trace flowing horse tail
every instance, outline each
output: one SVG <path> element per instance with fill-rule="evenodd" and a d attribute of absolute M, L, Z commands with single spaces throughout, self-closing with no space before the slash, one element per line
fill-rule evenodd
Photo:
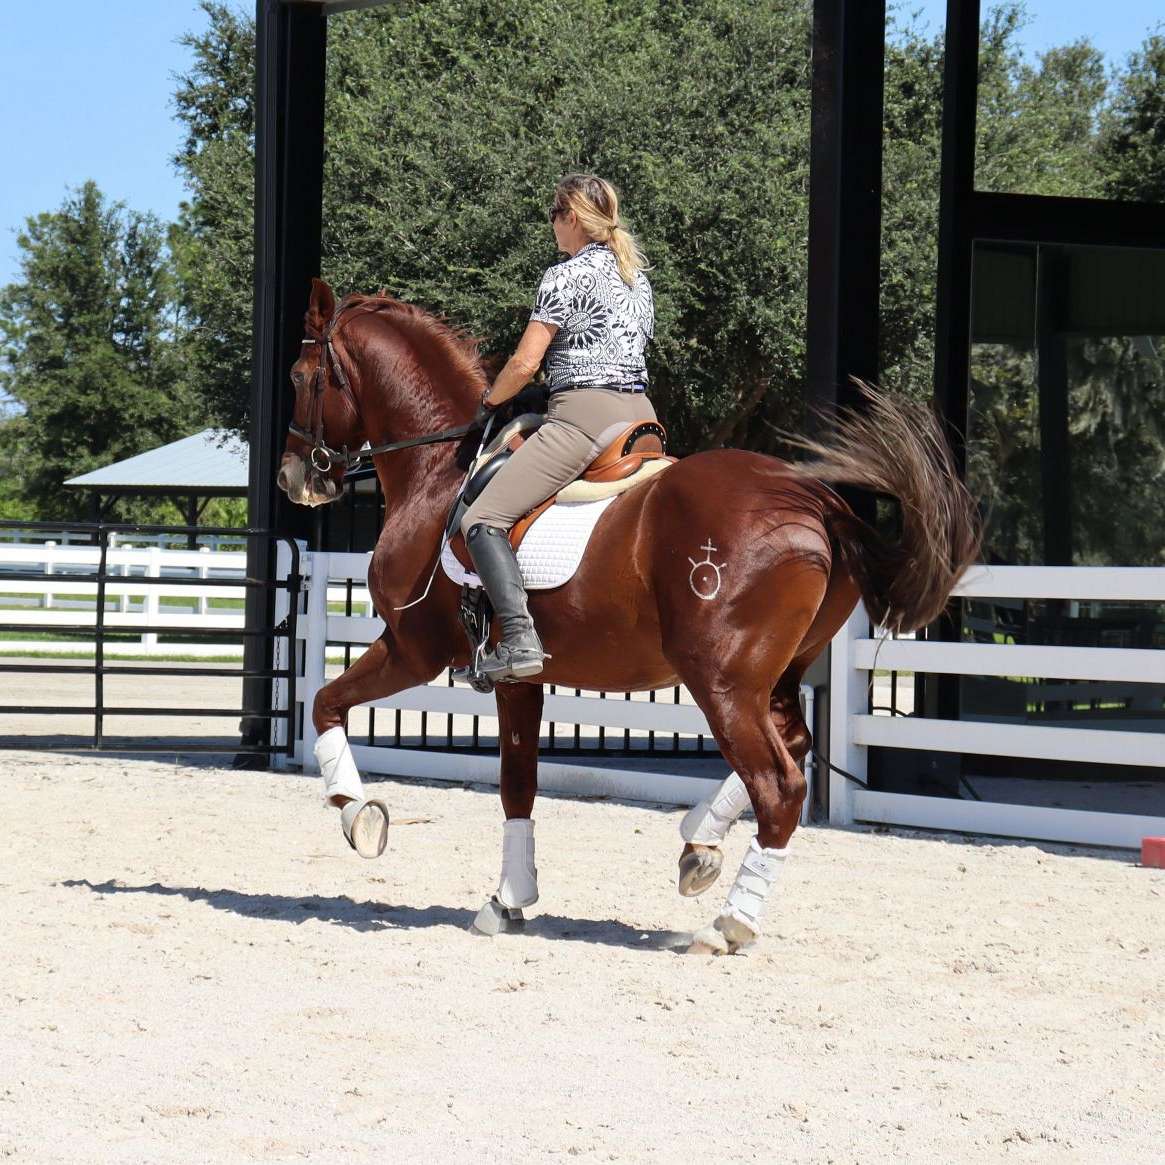
<path fill-rule="evenodd" d="M 832 422 L 832 432 L 822 441 L 798 440 L 814 459 L 798 466 L 800 470 L 820 480 L 895 498 L 901 507 L 898 535 L 889 537 L 842 505 L 834 506 L 827 514 L 827 528 L 857 584 L 870 617 L 894 631 L 913 631 L 937 619 L 964 569 L 977 558 L 982 538 L 982 526 L 974 499 L 960 479 L 938 417 L 930 408 L 910 401 L 893 398 L 865 383 L 857 382 L 867 407 L 846 412 Z"/>

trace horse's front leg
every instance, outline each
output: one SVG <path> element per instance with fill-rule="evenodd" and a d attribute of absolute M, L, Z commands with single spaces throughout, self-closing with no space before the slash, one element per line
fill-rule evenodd
<path fill-rule="evenodd" d="M 477 934 L 494 935 L 503 931 L 520 929 L 524 924 L 523 908 L 537 902 L 538 891 L 532 811 L 536 795 L 539 735 L 543 704 L 543 687 L 539 684 L 505 683 L 496 687 L 501 761 L 500 776 L 500 794 L 506 819 L 503 828 L 502 867 L 497 890 L 480 910 L 471 928 Z"/>
<path fill-rule="evenodd" d="M 390 695 L 422 681 L 406 673 L 392 660 L 386 638 L 374 642 L 343 674 L 320 689 L 314 700 L 312 716 L 318 735 L 314 750 L 322 778 L 324 802 L 340 809 L 342 829 L 349 843 L 363 858 L 378 857 L 386 848 L 389 819 L 387 807 L 382 800 L 367 798 L 351 751 L 346 732 L 347 714 L 353 706 Z"/>

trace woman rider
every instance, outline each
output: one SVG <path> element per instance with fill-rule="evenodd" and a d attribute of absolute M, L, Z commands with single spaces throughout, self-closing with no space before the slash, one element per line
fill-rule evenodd
<path fill-rule="evenodd" d="M 516 350 L 484 396 L 482 406 L 495 409 L 516 395 L 545 361 L 550 390 L 547 420 L 511 457 L 465 513 L 461 523 L 468 551 L 500 623 L 501 641 L 481 662 L 481 671 L 495 681 L 528 678 L 541 672 L 545 655 L 528 611 L 526 594 L 507 532 L 522 516 L 576 478 L 605 445 L 632 423 L 655 420 L 655 412 L 646 395 L 648 381 L 644 353 L 654 329 L 653 299 L 643 253 L 620 221 L 617 195 L 611 184 L 593 175 L 570 175 L 559 182 L 548 214 L 559 249 L 569 257 L 547 270 L 540 284 L 529 323 Z"/>

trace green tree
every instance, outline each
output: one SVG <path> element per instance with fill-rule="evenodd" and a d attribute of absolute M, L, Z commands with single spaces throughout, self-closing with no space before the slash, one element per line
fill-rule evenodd
<path fill-rule="evenodd" d="M 929 399 L 933 391 L 935 310 L 944 45 L 942 35 L 920 30 L 913 21 L 900 25 L 892 13 L 887 35 L 884 90 L 883 211 L 881 251 L 880 358 L 883 384 L 921 400 Z"/>
<path fill-rule="evenodd" d="M 440 312 L 482 336 L 495 353 L 512 345 L 524 324 L 538 277 L 556 255 L 544 215 L 554 180 L 572 168 L 594 169 L 615 180 L 654 266 L 658 324 L 652 364 L 657 398 L 681 449 L 747 437 L 747 421 L 764 403 L 785 422 L 802 399 L 808 147 L 809 19 L 806 3 L 745 6 L 725 0 L 698 0 L 679 6 L 657 0 L 537 0 L 520 6 L 458 0 L 427 0 L 413 5 L 339 15 L 329 25 L 324 274 L 345 290 L 387 289 Z M 241 295 L 249 288 L 249 242 L 236 234 L 250 207 L 242 172 L 251 132 L 250 114 L 236 102 L 252 30 L 222 5 L 207 4 L 211 30 L 191 41 L 196 61 L 178 89 L 178 113 L 190 127 L 191 143 L 179 158 L 194 191 L 182 224 L 202 284 L 184 293 L 213 353 L 200 362 L 241 417 L 247 364 Z"/>
<path fill-rule="evenodd" d="M 889 387 L 925 399 L 933 393 L 934 319 L 936 292 L 944 53 L 944 37 L 891 12 L 887 40 L 884 118 L 881 343 L 883 381 Z M 1103 57 L 1086 41 L 1052 49 L 1030 64 L 1019 46 L 1019 34 L 1026 16 L 1023 3 L 1007 3 L 988 10 L 981 26 L 975 186 L 983 190 L 1099 197 L 1104 189 L 1106 169 L 1096 139 L 1107 93 Z"/>
<path fill-rule="evenodd" d="M 199 421 L 173 345 L 172 279 L 167 263 L 164 228 L 153 216 L 131 212 L 121 203 L 108 203 L 92 181 L 69 193 L 59 210 L 30 218 L 17 238 L 21 254 L 21 278 L 0 290 L 0 335 L 5 363 L 0 372 L 0 389 L 17 407 L 4 423 L 1 446 L 14 480 L 9 487 L 27 510 L 21 516 L 51 518 L 79 517 L 84 511 L 84 500 L 61 487 L 65 479 L 188 433 Z"/>
<path fill-rule="evenodd" d="M 1039 54 L 1036 64 L 1029 63 L 1018 44 L 1018 34 L 1027 16 L 1023 3 L 1005 3 L 991 10 L 981 25 L 975 183 L 978 190 L 1097 198 L 1103 193 L 1104 181 L 1097 149 L 1097 129 L 1108 89 L 1103 55 L 1086 39 Z"/>
<path fill-rule="evenodd" d="M 654 265 L 659 323 L 652 359 L 656 398 L 681 452 L 718 442 L 773 448 L 772 425 L 797 424 L 803 395 L 810 49 L 808 0 L 768 0 L 760 4 L 696 0 L 680 5 L 653 0 L 533 0 L 520 6 L 473 0 L 419 0 L 414 4 L 336 15 L 329 23 L 323 272 L 340 290 L 388 290 L 450 317 L 485 338 L 487 352 L 506 351 L 522 329 L 537 278 L 554 256 L 543 215 L 552 182 L 565 169 L 593 168 L 614 178 Z M 253 25 L 224 4 L 205 0 L 209 29 L 189 40 L 194 62 L 178 88 L 177 107 L 189 135 L 178 158 L 192 186 L 177 243 L 185 306 L 192 323 L 192 359 L 227 418 L 242 419 L 249 384 L 253 125 L 251 104 Z M 1107 116 L 1104 62 L 1086 41 L 1055 48 L 1030 62 L 1019 49 L 1023 4 L 1008 3 L 987 12 L 981 32 L 978 187 L 1049 194 L 1101 195 L 1107 187 L 1112 150 L 1144 159 L 1160 66 L 1147 45 L 1138 80 L 1122 79 L 1127 147 Z M 881 360 L 884 384 L 924 399 L 932 393 L 944 40 L 908 21 L 891 27 L 886 65 Z M 1025 355 L 997 353 L 980 405 L 1001 410 L 979 432 L 1037 433 L 1034 417 L 1015 418 L 1030 396 Z M 982 482 L 989 494 L 1007 490 L 1008 470 Z M 1032 460 L 1019 441 L 1016 465 Z"/>
<path fill-rule="evenodd" d="M 1106 192 L 1109 197 L 1149 202 L 1165 203 L 1165 33 L 1159 32 L 1147 37 L 1139 51 L 1131 54 L 1124 69 L 1116 76 L 1111 102 L 1103 119 L 1100 146 L 1106 169 Z"/>
<path fill-rule="evenodd" d="M 201 7 L 210 19 L 205 33 L 182 38 L 194 58 L 188 72 L 179 78 L 175 96 L 176 114 L 186 133 L 174 161 L 184 175 L 192 196 L 182 203 L 171 237 L 178 297 L 184 324 L 181 340 L 183 356 L 198 381 L 208 413 L 224 424 L 242 426 L 250 392 L 254 232 L 254 22 L 225 3 L 202 0 Z"/>

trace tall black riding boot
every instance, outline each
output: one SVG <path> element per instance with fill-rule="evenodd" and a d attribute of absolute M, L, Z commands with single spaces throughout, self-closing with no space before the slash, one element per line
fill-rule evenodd
<path fill-rule="evenodd" d="M 529 678 L 542 672 L 545 655 L 528 611 L 527 597 L 515 555 L 509 541 L 508 532 L 479 522 L 468 530 L 466 544 L 473 564 L 493 607 L 500 628 L 501 638 L 496 648 L 482 657 L 480 671 L 495 681 Z"/>

